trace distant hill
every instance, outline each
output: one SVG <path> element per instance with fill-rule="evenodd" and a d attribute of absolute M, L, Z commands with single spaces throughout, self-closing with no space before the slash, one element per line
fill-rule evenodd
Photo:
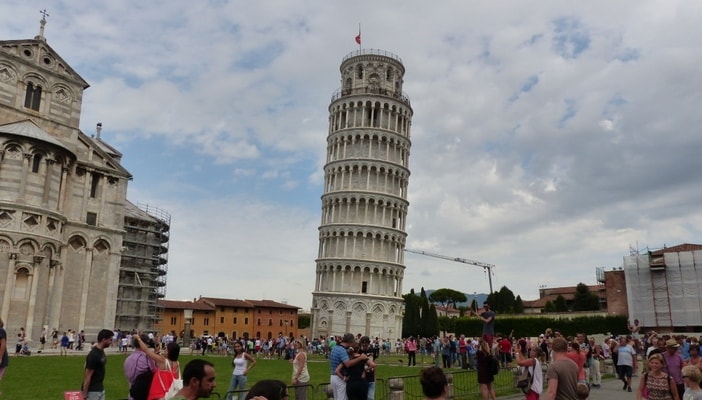
<path fill-rule="evenodd" d="M 481 307 L 483 302 L 487 299 L 488 294 L 482 293 L 472 294 L 474 293 L 464 293 L 468 301 L 464 303 L 457 303 L 455 307 L 462 307 L 460 306 L 469 307 L 475 297 L 476 300 L 479 307 Z M 433 293 L 436 289 L 429 289 L 431 290 L 424 289 L 428 298 L 432 292 Z M 421 293 L 416 291 L 414 292 L 418 295 Z"/>

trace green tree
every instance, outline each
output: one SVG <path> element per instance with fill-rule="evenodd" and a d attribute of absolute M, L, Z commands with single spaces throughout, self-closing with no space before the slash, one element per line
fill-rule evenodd
<path fill-rule="evenodd" d="M 311 316 L 307 314 L 303 315 L 298 315 L 298 321 L 297 325 L 299 329 L 306 329 L 310 327 L 310 324 Z"/>
<path fill-rule="evenodd" d="M 410 293 L 403 296 L 405 303 L 405 311 L 402 324 L 402 337 L 406 337 L 418 335 L 418 330 L 421 323 L 420 310 L 420 304 L 421 302 L 420 297 L 415 294 L 414 289 L 411 289 Z"/>
<path fill-rule="evenodd" d="M 518 314 L 520 314 L 524 313 L 524 305 L 523 301 L 519 295 L 518 295 L 514 303 L 514 312 Z"/>
<path fill-rule="evenodd" d="M 440 316 L 442 317 L 438 317 L 438 320 L 439 330 L 443 332 L 455 332 L 456 326 L 456 318 L 453 318 L 445 316 Z"/>
<path fill-rule="evenodd" d="M 600 306 L 599 301 L 599 297 L 595 294 L 590 291 L 588 286 L 583 283 L 579 283 L 576 287 L 576 289 L 573 300 L 573 311 L 584 311 L 599 310 Z"/>
<path fill-rule="evenodd" d="M 551 313 L 556 312 L 556 308 L 554 304 L 554 303 L 549 300 L 545 303 L 543 311 L 546 313 Z"/>
<path fill-rule="evenodd" d="M 478 299 L 474 298 L 473 299 L 470 306 L 470 310 L 473 311 L 477 310 L 478 308 L 477 300 Z"/>
<path fill-rule="evenodd" d="M 430 304 L 428 313 L 426 318 L 423 319 L 424 330 L 427 338 L 432 336 L 439 335 L 439 323 L 436 308 L 434 304 Z"/>
<path fill-rule="evenodd" d="M 431 335 L 428 333 L 429 327 L 427 323 L 430 316 L 430 306 L 424 287 L 422 287 L 420 293 L 420 299 L 419 297 L 420 305 L 420 322 L 419 327 L 418 334 L 425 337 Z M 436 312 L 434 309 L 434 313 Z"/>
<path fill-rule="evenodd" d="M 486 301 L 490 304 L 491 309 L 498 313 L 510 313 L 514 311 L 515 299 L 514 293 L 504 285 L 498 292 L 494 292 L 489 294 Z"/>
<path fill-rule="evenodd" d="M 565 299 L 562 295 L 558 295 L 555 300 L 554 303 L 555 308 L 555 312 L 568 312 L 568 307 Z"/>
<path fill-rule="evenodd" d="M 466 302 L 467 299 L 464 293 L 451 289 L 446 288 L 442 288 L 434 291 L 429 296 L 429 300 L 434 303 L 440 303 L 444 308 L 448 308 L 449 305 L 453 305 L 454 308 L 456 308 L 456 303 L 462 302 Z"/>

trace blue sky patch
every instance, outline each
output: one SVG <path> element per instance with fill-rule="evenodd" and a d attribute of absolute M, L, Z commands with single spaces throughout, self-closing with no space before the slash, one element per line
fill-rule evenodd
<path fill-rule="evenodd" d="M 565 17 L 554 20 L 555 25 L 553 37 L 553 43 L 554 51 L 562 57 L 566 59 L 576 59 L 582 53 L 589 48 L 591 40 L 589 34 L 577 19 Z"/>

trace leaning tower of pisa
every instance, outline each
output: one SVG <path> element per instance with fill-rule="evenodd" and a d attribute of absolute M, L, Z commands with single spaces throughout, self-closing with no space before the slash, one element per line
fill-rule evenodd
<path fill-rule="evenodd" d="M 321 224 L 319 228 L 319 249 L 316 262 L 316 279 L 313 297 L 311 331 L 313 337 L 351 333 L 393 339 L 401 335 L 403 304 L 404 249 L 406 240 L 407 193 L 409 176 L 410 132 L 412 110 L 409 99 L 402 91 L 405 69 L 400 58 L 389 52 L 365 49 L 350 53 L 341 61 L 341 87 L 333 94 L 329 108 L 329 122 Z"/>

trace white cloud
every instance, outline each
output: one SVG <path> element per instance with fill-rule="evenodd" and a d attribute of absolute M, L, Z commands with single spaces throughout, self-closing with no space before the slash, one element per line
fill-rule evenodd
<path fill-rule="evenodd" d="M 313 283 L 330 95 L 339 85 L 339 61 L 356 48 L 353 38 L 361 20 L 364 47 L 386 49 L 401 56 L 407 70 L 404 85 L 413 107 L 408 247 L 496 264 L 494 285 L 505 285 L 524 298 L 535 298 L 539 285 L 594 283 L 596 266 L 618 266 L 631 244 L 658 246 L 701 241 L 702 207 L 699 201 L 702 137 L 698 134 L 701 76 L 698 71 L 701 5 L 696 1 L 598 1 L 576 4 L 554 1 L 499 1 L 477 5 L 456 0 L 440 2 L 250 2 L 236 1 L 186 2 L 80 1 L 56 4 L 46 28 L 48 43 L 91 84 L 83 99 L 82 129 L 91 133 L 97 121 L 105 123 L 104 136 L 125 151 L 125 162 L 133 162 L 141 142 L 149 140 L 163 160 L 173 156 L 177 167 L 137 162 L 129 198 L 158 204 L 173 213 L 168 295 L 179 298 L 201 295 L 285 299 L 304 307 L 310 306 Z M 403 289 L 451 287 L 469 292 L 486 290 L 485 273 L 478 268 L 409 254 Z M 12 0 L 0 3 L 0 15 L 13 15 L 0 26 L 1 39 L 31 38 L 38 29 L 40 2 Z"/>

